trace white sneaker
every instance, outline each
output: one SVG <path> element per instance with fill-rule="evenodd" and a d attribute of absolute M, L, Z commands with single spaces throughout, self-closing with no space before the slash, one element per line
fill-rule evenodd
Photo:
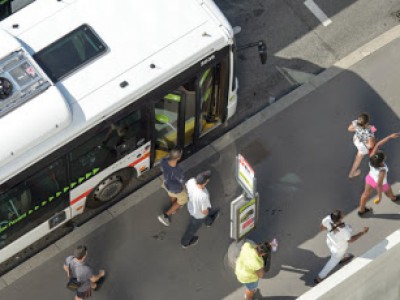
<path fill-rule="evenodd" d="M 158 216 L 158 220 L 164 225 L 166 226 L 170 226 L 170 221 L 168 217 L 169 216 L 164 215 L 166 214 L 162 214 Z"/>

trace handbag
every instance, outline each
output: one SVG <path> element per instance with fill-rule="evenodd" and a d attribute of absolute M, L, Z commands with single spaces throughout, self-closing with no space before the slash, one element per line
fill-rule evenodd
<path fill-rule="evenodd" d="M 71 268 L 69 263 L 68 267 L 69 269 L 69 274 L 70 276 L 66 286 L 69 289 L 73 291 L 75 291 L 81 286 L 81 282 L 79 282 L 77 278 L 73 277 Z"/>
<path fill-rule="evenodd" d="M 269 251 L 262 257 L 264 261 L 264 272 L 268 272 L 270 270 L 271 262 L 271 250 L 267 250 Z"/>
<path fill-rule="evenodd" d="M 78 278 L 70 277 L 66 287 L 70 290 L 75 291 L 81 286 L 81 283 L 76 279 Z"/>

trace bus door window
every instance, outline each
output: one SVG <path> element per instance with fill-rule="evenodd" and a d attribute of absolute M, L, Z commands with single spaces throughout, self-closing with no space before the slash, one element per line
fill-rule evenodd
<path fill-rule="evenodd" d="M 200 137 L 222 122 L 223 114 L 223 105 L 227 105 L 223 101 L 226 90 L 227 82 L 227 61 L 225 61 L 204 71 L 200 76 L 198 84 L 200 103 L 200 118 L 199 116 L 200 124 Z"/>
<path fill-rule="evenodd" d="M 169 150 L 178 144 L 178 129 L 180 124 L 179 119 L 180 115 L 180 111 L 182 110 L 181 104 L 184 99 L 184 94 L 179 91 L 175 91 L 166 95 L 159 101 L 155 105 L 155 132 L 156 136 L 155 147 L 156 155 L 155 160 L 157 161 L 168 154 Z"/>
<path fill-rule="evenodd" d="M 119 160 L 132 151 L 145 144 L 148 132 L 144 115 L 141 110 L 137 110 L 122 118 L 114 121 L 109 121 L 106 127 L 101 128 L 98 132 L 92 132 L 88 140 L 80 145 L 70 152 L 71 174 L 72 178 L 76 179 L 96 169 L 102 170 Z"/>
<path fill-rule="evenodd" d="M 185 94 L 184 121 L 184 145 L 185 147 L 193 143 L 194 136 L 195 120 L 196 99 L 196 95 L 195 84 L 196 78 L 195 77 L 177 89 L 181 91 Z"/>
<path fill-rule="evenodd" d="M 60 159 L 8 190 L 0 194 L 0 249 L 38 225 L 44 222 L 56 213 L 68 206 L 68 199 L 66 191 L 69 189 L 67 182 L 66 168 L 63 160 Z"/>

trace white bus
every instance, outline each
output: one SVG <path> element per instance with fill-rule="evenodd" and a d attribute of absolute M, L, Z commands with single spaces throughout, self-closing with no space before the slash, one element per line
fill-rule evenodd
<path fill-rule="evenodd" d="M 237 84 L 234 75 L 234 44 L 232 28 L 212 0 L 148 0 L 144 1 L 124 0 L 37 0 L 0 22 L 0 124 L 1 136 L 0 159 L 0 262 L 4 262 L 18 252 L 84 211 L 86 207 L 95 207 L 116 199 L 131 178 L 138 177 L 151 168 L 176 144 L 193 152 L 208 133 L 222 124 L 235 113 L 237 101 Z"/>

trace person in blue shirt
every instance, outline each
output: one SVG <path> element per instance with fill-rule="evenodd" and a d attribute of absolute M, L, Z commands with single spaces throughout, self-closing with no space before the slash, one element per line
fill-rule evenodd
<path fill-rule="evenodd" d="M 163 175 L 163 182 L 162 187 L 166 190 L 171 202 L 170 208 L 162 214 L 158 216 L 158 220 L 166 226 L 169 226 L 171 221 L 171 216 L 176 213 L 177 210 L 183 206 L 188 202 L 188 196 L 185 188 L 184 181 L 184 174 L 182 169 L 177 165 L 182 156 L 182 149 L 177 146 L 170 150 L 168 157 L 162 159 L 160 165 Z"/>

